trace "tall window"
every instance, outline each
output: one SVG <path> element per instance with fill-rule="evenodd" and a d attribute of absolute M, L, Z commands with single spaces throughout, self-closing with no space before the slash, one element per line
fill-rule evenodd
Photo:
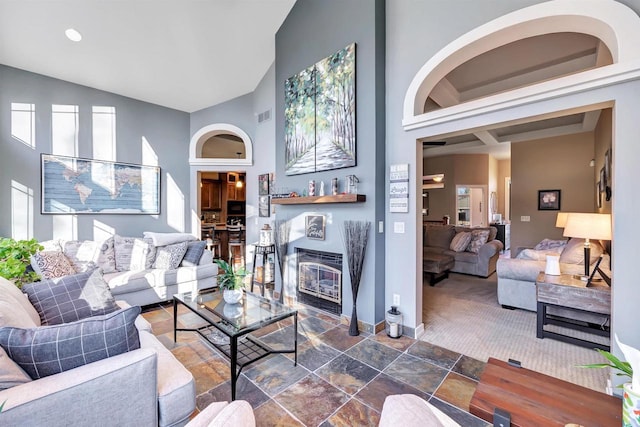
<path fill-rule="evenodd" d="M 79 108 L 77 105 L 58 105 L 54 104 L 52 107 L 52 154 L 77 157 L 78 153 Z"/>
<path fill-rule="evenodd" d="M 28 146 L 35 149 L 35 104 L 23 103 L 11 103 L 11 134 L 13 138 Z"/>
<path fill-rule="evenodd" d="M 92 106 L 93 138 L 93 158 L 96 159 L 110 161 L 116 161 L 116 116 L 115 107 L 103 106 Z"/>
<path fill-rule="evenodd" d="M 12 238 L 19 240 L 27 240 L 33 238 L 34 200 L 34 193 L 33 189 L 12 179 L 11 184 L 11 212 Z"/>

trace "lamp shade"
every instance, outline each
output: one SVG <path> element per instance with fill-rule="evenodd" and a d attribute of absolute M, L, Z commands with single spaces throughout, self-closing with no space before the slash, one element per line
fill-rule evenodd
<path fill-rule="evenodd" d="M 555 226 L 558 228 L 564 228 L 566 224 L 567 218 L 569 214 L 568 212 L 558 212 Z"/>
<path fill-rule="evenodd" d="M 598 240 L 611 240 L 611 214 L 585 213 L 568 213 L 566 221 L 563 236 L 568 237 L 580 238 Z"/>

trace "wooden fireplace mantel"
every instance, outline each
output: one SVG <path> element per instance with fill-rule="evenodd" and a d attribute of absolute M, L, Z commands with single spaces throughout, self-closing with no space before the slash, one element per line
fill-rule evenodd
<path fill-rule="evenodd" d="M 338 195 L 312 196 L 298 197 L 275 198 L 271 200 L 271 204 L 284 205 L 314 204 L 346 203 L 361 203 L 366 201 L 366 195 L 360 194 L 340 194 Z"/>

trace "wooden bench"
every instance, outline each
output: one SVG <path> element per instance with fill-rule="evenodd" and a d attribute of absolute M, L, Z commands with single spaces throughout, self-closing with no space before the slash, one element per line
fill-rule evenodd
<path fill-rule="evenodd" d="M 511 426 L 516 427 L 555 426 L 562 427 L 571 423 L 583 426 L 621 426 L 622 404 L 621 399 L 549 376 L 520 367 L 513 366 L 506 362 L 490 358 L 481 376 L 470 403 L 470 412 L 488 422 L 493 422 L 494 410 L 498 408 L 509 413 L 511 418 Z"/>

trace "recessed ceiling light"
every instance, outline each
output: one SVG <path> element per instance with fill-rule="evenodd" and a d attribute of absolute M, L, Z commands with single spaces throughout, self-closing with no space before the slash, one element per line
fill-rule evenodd
<path fill-rule="evenodd" d="M 68 28 L 70 29 L 65 30 L 65 34 L 68 39 L 75 42 L 78 42 L 82 40 L 82 35 L 76 30 L 72 28 Z"/>

